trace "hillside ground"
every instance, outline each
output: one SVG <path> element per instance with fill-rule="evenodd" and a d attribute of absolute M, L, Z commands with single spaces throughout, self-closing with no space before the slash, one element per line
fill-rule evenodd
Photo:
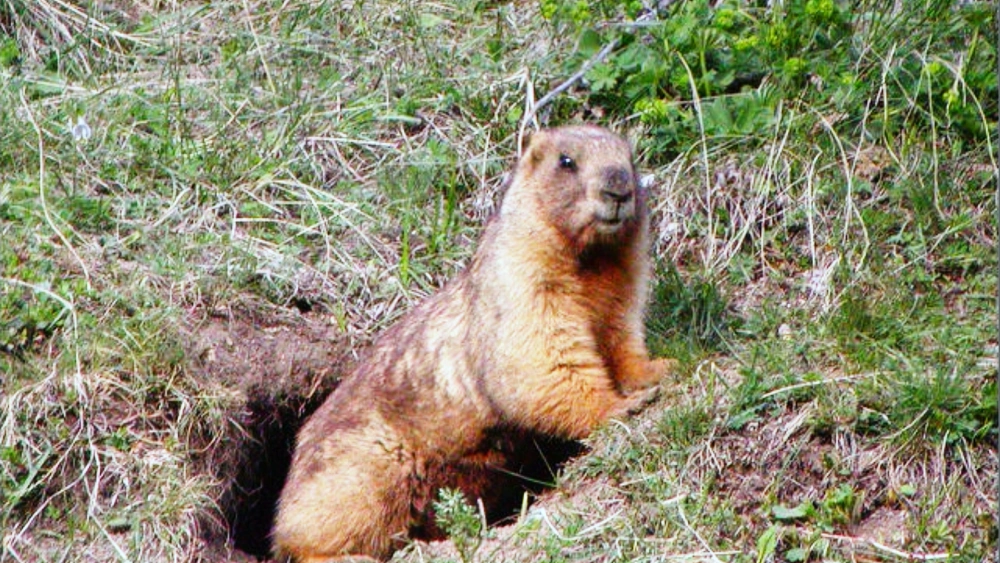
<path fill-rule="evenodd" d="M 573 451 L 554 451 L 546 490 L 484 529 L 473 506 L 451 497 L 439 509 L 452 540 L 413 544 L 395 555 L 399 561 L 984 561 L 997 551 L 997 437 L 996 21 L 989 3 L 831 1 L 622 3 L 266 0 L 172 1 L 4 0 L 0 13 L 0 561 L 251 561 L 268 559 L 270 521 L 297 430 L 378 332 L 460 270 L 501 193 L 527 109 L 582 68 L 585 76 L 538 110 L 537 124 L 600 123 L 629 137 L 651 194 L 656 275 L 648 317 L 650 348 L 681 363 L 658 400 L 634 419 L 611 422 Z"/>

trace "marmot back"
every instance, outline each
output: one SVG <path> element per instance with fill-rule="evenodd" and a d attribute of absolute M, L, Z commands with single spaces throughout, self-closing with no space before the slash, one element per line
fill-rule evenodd
<path fill-rule="evenodd" d="M 650 361 L 644 342 L 643 315 L 649 277 L 647 195 L 637 182 L 628 143 L 606 130 L 589 125 L 539 131 L 531 137 L 495 216 L 488 222 L 477 250 L 466 270 L 381 335 L 360 363 L 301 429 L 273 531 L 277 551 L 298 561 L 316 561 L 354 554 L 385 558 L 414 532 L 431 528 L 429 507 L 441 487 L 457 488 L 487 504 L 498 494 L 491 474 L 504 469 L 531 433 L 578 440 L 611 417 L 624 415 L 647 402 L 668 365 L 663 361 Z"/>

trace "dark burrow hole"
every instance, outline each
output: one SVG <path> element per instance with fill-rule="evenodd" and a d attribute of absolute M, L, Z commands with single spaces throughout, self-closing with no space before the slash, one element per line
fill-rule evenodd
<path fill-rule="evenodd" d="M 324 396 L 302 397 L 275 397 L 262 390 L 252 390 L 241 423 L 247 434 L 240 437 L 235 445 L 243 450 L 235 455 L 238 464 L 232 469 L 230 486 L 220 501 L 228 529 L 229 540 L 236 549 L 259 558 L 268 558 L 271 553 L 271 531 L 276 505 L 290 464 L 296 434 L 308 415 L 318 408 L 323 400 Z"/>
<path fill-rule="evenodd" d="M 237 465 L 232 471 L 231 485 L 220 501 L 228 529 L 228 538 L 234 548 L 260 559 L 267 559 L 271 554 L 271 530 L 277 502 L 289 468 L 296 434 L 307 417 L 320 406 L 324 397 L 274 397 L 261 390 L 250 394 L 242 423 L 248 433 L 236 442 L 243 450 L 236 455 Z M 492 497 L 487 506 L 487 520 L 490 525 L 510 522 L 521 510 L 525 492 L 529 493 L 529 500 L 552 487 L 557 473 L 567 462 L 585 452 L 585 446 L 578 442 L 538 435 L 522 436 L 517 439 L 521 444 L 511 465 L 496 472 L 495 487 L 488 492 Z M 420 539 L 439 539 L 437 531 L 413 529 L 410 535 Z"/>
<path fill-rule="evenodd" d="M 305 314 L 310 313 L 313 309 L 313 303 L 307 299 L 299 297 L 291 300 L 291 305 L 301 313 Z"/>

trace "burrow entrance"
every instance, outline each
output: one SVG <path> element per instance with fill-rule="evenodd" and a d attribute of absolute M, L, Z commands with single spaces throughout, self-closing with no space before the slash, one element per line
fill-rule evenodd
<path fill-rule="evenodd" d="M 190 329 L 189 355 L 193 360 L 193 369 L 209 386 L 220 386 L 234 393 L 234 400 L 226 414 L 224 427 L 205 439 L 203 470 L 214 475 L 219 482 L 220 492 L 217 501 L 221 514 L 204 516 L 202 523 L 203 538 L 211 551 L 228 552 L 227 545 L 260 560 L 270 555 L 270 533 L 276 503 L 289 467 L 296 433 L 304 420 L 336 386 L 339 377 L 349 369 L 344 354 L 343 335 L 319 316 L 257 303 L 210 312 Z"/>
<path fill-rule="evenodd" d="M 247 403 L 245 426 L 249 434 L 243 444 L 240 457 L 245 461 L 238 466 L 233 481 L 221 501 L 229 531 L 229 538 L 235 548 L 260 559 L 266 559 L 271 553 L 270 533 L 277 502 L 289 468 L 296 434 L 304 421 L 322 402 L 320 398 L 288 397 L 279 398 L 257 395 Z M 487 513 L 487 520 L 490 525 L 507 523 L 521 511 L 525 491 L 533 498 L 553 486 L 556 474 L 567 461 L 583 453 L 585 447 L 578 442 L 531 435 L 518 453 L 517 465 L 497 470 L 495 483 L 499 490 L 489 491 L 492 497 Z M 428 540 L 443 539 L 437 530 L 413 529 L 413 538 Z"/>
<path fill-rule="evenodd" d="M 206 525 L 206 541 L 221 548 L 224 543 L 258 560 L 267 560 L 271 553 L 271 531 L 276 505 L 290 465 L 296 434 L 303 423 L 320 405 L 349 367 L 340 335 L 327 324 L 310 319 L 309 315 L 276 315 L 274 311 L 259 314 L 241 313 L 207 318 L 193 331 L 194 347 L 200 372 L 212 381 L 238 391 L 245 400 L 229 414 L 230 425 L 208 453 L 206 464 L 223 486 L 219 501 L 223 521 Z M 497 490 L 492 490 L 487 519 L 489 524 L 503 524 L 519 513 L 526 490 L 532 498 L 550 488 L 563 464 L 585 451 L 582 443 L 541 436 L 519 435 L 515 463 L 496 472 Z M 414 538 L 439 539 L 435 532 L 413 530 Z"/>
<path fill-rule="evenodd" d="M 244 426 L 249 435 L 244 438 L 238 457 L 244 461 L 234 468 L 232 482 L 220 501 L 228 529 L 229 540 L 236 549 L 259 558 L 267 558 L 271 552 L 270 534 L 277 502 L 290 465 L 296 433 L 306 417 L 321 404 L 322 397 L 272 397 L 262 391 L 249 398 L 246 406 Z"/>

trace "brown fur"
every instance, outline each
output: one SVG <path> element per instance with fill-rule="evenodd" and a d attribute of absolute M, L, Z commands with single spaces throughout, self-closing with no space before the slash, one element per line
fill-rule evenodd
<path fill-rule="evenodd" d="M 597 127 L 583 126 L 540 131 L 531 137 L 497 214 L 488 224 L 470 265 L 463 273 L 385 332 L 353 372 L 301 429 L 287 482 L 280 500 L 273 538 L 278 552 L 305 563 L 353 555 L 385 558 L 409 536 L 433 528 L 428 509 L 441 487 L 456 487 L 487 502 L 496 493 L 490 471 L 507 463 L 529 433 L 580 439 L 611 417 L 622 416 L 645 403 L 668 364 L 650 360 L 644 343 L 643 312 L 650 270 L 648 259 L 646 193 L 637 184 L 629 147 L 623 139 Z"/>

